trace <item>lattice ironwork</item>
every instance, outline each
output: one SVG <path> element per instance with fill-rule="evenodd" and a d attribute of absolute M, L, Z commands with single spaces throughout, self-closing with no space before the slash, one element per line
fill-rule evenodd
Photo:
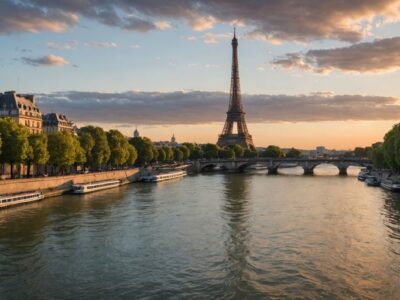
<path fill-rule="evenodd" d="M 232 40 L 232 66 L 231 83 L 230 94 L 229 107 L 225 124 L 221 135 L 219 136 L 218 143 L 221 147 L 228 146 L 234 144 L 238 144 L 246 148 L 254 148 L 252 137 L 249 133 L 247 127 L 245 120 L 245 114 L 243 106 L 240 88 L 240 83 L 238 59 L 238 41 L 236 37 L 236 33 L 234 30 L 234 36 Z M 236 123 L 237 129 L 237 133 L 234 133 L 234 127 Z"/>

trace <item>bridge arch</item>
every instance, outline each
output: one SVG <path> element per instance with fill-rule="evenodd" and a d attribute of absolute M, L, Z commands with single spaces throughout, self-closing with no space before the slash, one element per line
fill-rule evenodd
<path fill-rule="evenodd" d="M 208 164 L 202 165 L 200 171 L 213 171 L 217 166 L 217 164 L 215 163 L 210 163 Z"/>

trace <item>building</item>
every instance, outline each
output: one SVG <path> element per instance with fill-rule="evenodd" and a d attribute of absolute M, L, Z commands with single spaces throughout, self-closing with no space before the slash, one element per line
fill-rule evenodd
<path fill-rule="evenodd" d="M 38 108 L 36 104 L 35 97 L 34 95 L 22 95 L 18 94 L 14 91 L 9 91 L 4 93 L 0 93 L 0 117 L 9 117 L 15 120 L 17 124 L 21 124 L 27 128 L 31 134 L 42 133 L 42 114 Z"/>
<path fill-rule="evenodd" d="M 174 133 L 173 135 L 170 140 L 171 141 L 160 141 L 152 143 L 154 144 L 156 148 L 160 148 L 165 147 L 163 146 L 170 147 L 174 148 L 178 146 L 180 146 L 179 145 L 176 140 Z"/>
<path fill-rule="evenodd" d="M 136 138 L 140 137 L 140 134 L 137 128 L 136 128 L 133 134 L 133 137 Z"/>
<path fill-rule="evenodd" d="M 76 130 L 75 124 L 64 115 L 56 113 L 48 113 L 50 114 L 43 115 L 43 128 L 44 132 L 48 133 L 59 132 L 67 132 L 74 133 Z"/>
<path fill-rule="evenodd" d="M 240 88 L 239 68 L 238 59 L 238 41 L 234 30 L 234 36 L 232 40 L 232 65 L 230 97 L 229 106 L 225 123 L 222 133 L 219 136 L 217 144 L 221 147 L 237 144 L 241 145 L 244 149 L 254 149 L 254 145 L 252 137 L 248 131 L 245 119 L 245 114 L 243 106 Z"/>

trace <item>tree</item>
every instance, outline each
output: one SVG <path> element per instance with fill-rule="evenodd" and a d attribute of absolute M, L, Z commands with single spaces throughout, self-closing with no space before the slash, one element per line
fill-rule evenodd
<path fill-rule="evenodd" d="M 218 152 L 218 156 L 219 158 L 228 159 L 233 159 L 235 156 L 235 151 L 230 147 L 224 147 L 226 148 L 219 149 Z"/>
<path fill-rule="evenodd" d="M 273 145 L 271 145 L 267 147 L 262 154 L 263 157 L 274 158 L 284 157 L 284 154 L 280 147 Z"/>
<path fill-rule="evenodd" d="M 204 154 L 203 150 L 199 147 L 198 146 L 196 147 L 192 150 L 191 149 L 190 159 L 193 160 L 199 159 L 203 158 Z"/>
<path fill-rule="evenodd" d="M 29 143 L 28 139 L 29 133 L 27 129 L 21 125 L 18 125 L 13 119 L 9 118 L 2 118 L 0 121 L 0 135 L 2 139 L 1 151 L 0 158 L 0 163 L 6 163 L 10 164 L 11 170 L 11 177 L 14 178 L 14 173 L 13 168 L 16 163 L 21 163 L 26 160 L 30 150 Z"/>
<path fill-rule="evenodd" d="M 128 145 L 128 152 L 129 154 L 126 163 L 127 165 L 132 166 L 134 165 L 137 159 L 138 155 L 136 149 L 133 145 L 129 144 Z"/>
<path fill-rule="evenodd" d="M 52 133 L 48 135 L 48 141 L 49 163 L 57 169 L 61 169 L 62 172 L 68 167 L 73 165 L 75 163 L 76 155 L 75 147 L 76 145 L 74 139 L 72 135 L 68 133 L 56 132 L 57 133 Z"/>
<path fill-rule="evenodd" d="M 75 159 L 74 163 L 76 167 L 79 165 L 84 165 L 87 161 L 86 152 L 80 143 L 80 139 L 74 135 L 72 135 L 74 150 L 75 148 Z"/>
<path fill-rule="evenodd" d="M 253 158 L 258 157 L 259 154 L 258 153 L 256 150 L 245 149 L 244 152 L 243 156 L 246 158 Z"/>
<path fill-rule="evenodd" d="M 383 143 L 374 143 L 371 148 L 372 149 L 371 153 L 372 152 L 371 158 L 374 166 L 379 169 L 388 167 L 387 166 L 387 163 L 386 165 L 383 149 Z"/>
<path fill-rule="evenodd" d="M 110 156 L 109 163 L 113 166 L 120 166 L 126 163 L 127 160 L 129 156 L 129 152 L 128 147 L 129 144 L 127 140 L 123 135 L 122 133 L 117 130 L 110 130 L 107 134 L 107 138 L 110 149 Z"/>
<path fill-rule="evenodd" d="M 161 162 L 165 162 L 166 160 L 166 151 L 165 153 L 164 149 L 161 148 L 157 150 L 158 152 L 158 160 Z"/>
<path fill-rule="evenodd" d="M 79 139 L 81 147 L 82 147 L 85 152 L 85 154 L 87 162 L 91 162 L 93 161 L 92 156 L 92 152 L 93 148 L 95 145 L 95 141 L 90 133 L 86 131 L 80 131 L 79 135 Z"/>
<path fill-rule="evenodd" d="M 302 156 L 300 155 L 302 155 L 300 150 L 293 148 L 292 148 L 286 153 L 286 157 L 293 158 L 298 158 Z"/>
<path fill-rule="evenodd" d="M 48 162 L 49 158 L 48 145 L 48 138 L 46 134 L 42 133 L 38 134 L 30 135 L 28 138 L 30 149 L 29 153 L 26 160 L 27 166 L 27 172 L 28 178 L 30 175 L 31 164 L 36 164 L 37 166 L 44 165 Z"/>
<path fill-rule="evenodd" d="M 178 148 L 174 148 L 173 150 L 174 154 L 174 160 L 177 161 L 182 161 L 184 156 L 183 152 Z"/>
<path fill-rule="evenodd" d="M 360 158 L 362 158 L 367 157 L 367 153 L 366 148 L 360 147 L 356 147 L 353 152 L 354 152 L 354 156 Z"/>
<path fill-rule="evenodd" d="M 166 155 L 165 161 L 169 161 L 167 162 L 173 161 L 174 157 L 174 153 L 172 148 L 167 146 L 163 146 L 162 148 L 164 151 Z"/>
<path fill-rule="evenodd" d="M 385 162 L 392 170 L 397 171 L 399 170 L 400 162 L 400 124 L 398 124 L 393 126 L 393 127 L 390 131 L 386 133 L 384 137 L 383 148 L 383 153 L 385 161 Z"/>
<path fill-rule="evenodd" d="M 183 160 L 185 160 L 185 161 L 189 159 L 190 155 L 190 150 L 187 146 L 183 145 L 179 147 L 179 149 L 183 154 Z"/>
<path fill-rule="evenodd" d="M 214 158 L 218 158 L 218 152 L 219 148 L 218 146 L 214 144 L 209 143 L 205 145 L 204 145 L 202 149 L 204 153 L 204 157 L 208 159 Z"/>
<path fill-rule="evenodd" d="M 157 162 L 159 158 L 159 153 L 156 147 L 153 145 L 152 150 L 153 154 L 153 158 L 152 160 L 153 162 Z"/>
<path fill-rule="evenodd" d="M 97 167 L 95 168 L 101 167 L 101 165 L 107 164 L 109 160 L 111 153 L 110 148 L 108 144 L 107 136 L 104 130 L 99 127 L 87 126 L 80 129 L 81 135 L 85 132 L 90 134 L 95 143 L 93 147 L 90 152 L 90 159 L 89 163 L 90 163 L 92 167 Z"/>
<path fill-rule="evenodd" d="M 196 147 L 197 149 L 197 145 L 193 143 L 186 143 L 188 142 L 181 144 L 186 147 L 191 151 L 193 151 Z"/>
<path fill-rule="evenodd" d="M 138 155 L 137 161 L 136 162 L 137 164 L 142 166 L 147 164 L 151 162 L 154 158 L 154 154 L 153 149 L 154 147 L 150 139 L 149 139 L 145 137 L 135 137 L 131 139 L 130 139 L 129 143 L 134 146 L 137 151 Z"/>
<path fill-rule="evenodd" d="M 236 145 L 232 145 L 228 147 L 231 148 L 234 152 L 236 158 L 238 158 L 243 157 L 244 153 L 244 150 L 242 146 L 238 144 L 234 144 Z"/>

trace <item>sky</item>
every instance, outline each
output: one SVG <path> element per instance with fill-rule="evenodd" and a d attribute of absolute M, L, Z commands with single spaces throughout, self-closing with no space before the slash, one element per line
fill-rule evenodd
<path fill-rule="evenodd" d="M 332 149 L 350 149 L 356 146 L 366 146 L 383 139 L 384 134 L 400 119 L 400 0 L 332 0 L 328 1 L 312 0 L 248 0 L 244 1 L 212 0 L 197 1 L 183 0 L 114 0 L 0 0 L 0 91 L 15 90 L 20 93 L 36 94 L 41 111 L 63 113 L 80 125 L 93 124 L 108 129 L 116 128 L 130 137 L 137 126 L 141 134 L 155 140 L 168 140 L 174 134 L 179 142 L 215 143 L 223 127 L 229 100 L 231 61 L 231 41 L 235 25 L 239 41 L 239 66 L 244 107 L 248 127 L 256 146 L 274 145 L 307 149 L 322 145 Z"/>

